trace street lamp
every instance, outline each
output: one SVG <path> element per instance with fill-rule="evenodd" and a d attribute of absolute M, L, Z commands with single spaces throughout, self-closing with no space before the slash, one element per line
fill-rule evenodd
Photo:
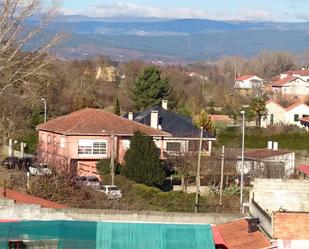
<path fill-rule="evenodd" d="M 242 117 L 242 144 L 241 161 L 241 171 L 240 188 L 240 208 L 242 212 L 243 210 L 243 197 L 244 179 L 244 152 L 245 128 L 245 111 L 241 111 Z"/>
<path fill-rule="evenodd" d="M 44 124 L 47 120 L 47 105 L 46 100 L 43 96 L 41 99 L 41 101 L 45 102 L 44 103 Z"/>

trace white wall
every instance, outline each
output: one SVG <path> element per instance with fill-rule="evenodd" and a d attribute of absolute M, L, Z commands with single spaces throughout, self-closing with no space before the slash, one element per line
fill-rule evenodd
<path fill-rule="evenodd" d="M 282 87 L 282 93 L 285 94 L 305 95 L 308 95 L 309 93 L 309 82 L 305 81 L 301 79 L 298 78 L 286 84 Z"/>
<path fill-rule="evenodd" d="M 261 126 L 265 128 L 269 125 L 271 125 L 271 113 L 273 116 L 273 125 L 278 125 L 284 123 L 285 123 L 285 115 L 286 111 L 284 108 L 277 104 L 273 102 L 269 102 L 271 103 L 266 104 L 267 113 L 266 117 L 263 117 L 261 121 Z"/>
<path fill-rule="evenodd" d="M 247 89 L 251 89 L 255 87 L 259 87 L 251 81 L 253 80 L 256 81 L 261 81 L 260 87 L 261 85 L 262 87 L 262 81 L 264 80 L 256 76 L 254 76 L 250 78 L 245 80 L 239 81 L 240 80 L 235 81 L 235 88 Z"/>
<path fill-rule="evenodd" d="M 305 115 L 309 115 L 309 108 L 306 104 L 302 104 L 290 110 L 285 113 L 285 119 L 287 124 L 292 124 L 297 125 L 301 127 L 302 127 L 300 121 L 294 121 L 294 115 L 297 114 L 299 115 L 299 118 L 301 118 Z"/>
<path fill-rule="evenodd" d="M 302 127 L 301 123 L 298 121 L 294 121 L 294 114 L 298 114 L 300 119 L 301 118 L 305 116 L 303 115 L 309 115 L 309 108 L 306 104 L 302 104 L 290 110 L 289 109 L 285 109 L 278 104 L 274 103 L 275 102 L 271 102 L 266 105 L 267 113 L 267 114 L 266 118 L 262 118 L 261 125 L 261 126 L 265 128 L 269 125 L 271 125 L 271 115 L 272 113 L 274 118 L 273 121 L 273 125 L 285 124 L 286 125 L 296 125 L 300 127 Z"/>

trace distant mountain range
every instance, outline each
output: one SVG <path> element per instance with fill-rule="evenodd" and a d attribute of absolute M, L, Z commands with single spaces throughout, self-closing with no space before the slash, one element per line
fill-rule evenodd
<path fill-rule="evenodd" d="M 198 60 L 205 60 L 227 55 L 251 56 L 263 50 L 285 50 L 300 53 L 309 48 L 309 23 L 287 23 L 265 22 L 223 21 L 192 19 L 182 19 L 172 20 L 156 18 L 93 18 L 82 16 L 60 16 L 47 27 L 49 33 L 66 32 L 70 34 L 70 38 L 65 41 L 52 51 L 64 59 L 78 59 L 92 57 L 100 54 L 109 56 L 114 60 L 122 61 L 133 59 L 168 62 L 190 62 Z M 32 19 L 27 23 L 34 26 L 38 20 Z"/>

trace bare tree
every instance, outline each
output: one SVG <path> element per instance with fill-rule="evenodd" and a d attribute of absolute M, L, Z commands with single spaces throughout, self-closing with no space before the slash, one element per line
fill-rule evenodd
<path fill-rule="evenodd" d="M 53 2 L 47 6 L 40 0 L 0 0 L 0 94 L 0 102 L 7 106 L 1 110 L 1 124 L 0 131 L 4 138 L 12 133 L 18 123 L 18 111 L 22 112 L 23 106 L 33 103 L 48 85 L 47 77 L 48 73 L 47 66 L 52 62 L 52 57 L 47 54 L 50 48 L 56 44 L 64 37 L 61 33 L 51 37 L 44 31 L 50 21 L 56 14 L 58 7 L 58 2 Z M 26 52 L 26 48 L 29 48 L 29 44 L 37 44 L 30 49 Z"/>
<path fill-rule="evenodd" d="M 35 39 L 39 39 L 38 35 L 44 31 L 44 29 L 55 14 L 57 10 L 57 6 L 54 2 L 50 9 L 43 12 L 41 11 L 43 7 L 40 0 L 31 0 L 27 1 L 23 0 L 1 0 L 0 21 L 0 73 L 2 76 L 0 80 L 0 95 L 10 93 L 25 96 L 35 88 L 40 87 L 35 79 L 42 77 L 43 69 L 50 63 L 51 57 L 47 56 L 47 51 L 53 46 L 60 41 L 63 35 L 56 35 L 47 42 L 42 43 L 31 52 L 26 52 L 22 51 L 28 43 Z M 27 24 L 27 20 L 37 14 L 40 18 L 34 28 Z"/>

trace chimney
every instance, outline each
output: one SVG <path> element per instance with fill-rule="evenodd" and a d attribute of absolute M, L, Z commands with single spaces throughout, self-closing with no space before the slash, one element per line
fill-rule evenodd
<path fill-rule="evenodd" d="M 157 129 L 158 127 L 158 111 L 156 110 L 151 110 L 150 126 L 153 128 Z"/>
<path fill-rule="evenodd" d="M 162 108 L 166 110 L 168 109 L 168 101 L 166 100 L 162 100 Z"/>
<path fill-rule="evenodd" d="M 133 112 L 129 112 L 128 114 L 128 118 L 129 120 L 133 120 Z"/>
<path fill-rule="evenodd" d="M 273 149 L 273 142 L 272 141 L 268 141 L 268 147 L 267 148 L 271 150 Z"/>
<path fill-rule="evenodd" d="M 273 145 L 273 150 L 277 151 L 278 149 L 278 142 L 274 142 Z"/>

